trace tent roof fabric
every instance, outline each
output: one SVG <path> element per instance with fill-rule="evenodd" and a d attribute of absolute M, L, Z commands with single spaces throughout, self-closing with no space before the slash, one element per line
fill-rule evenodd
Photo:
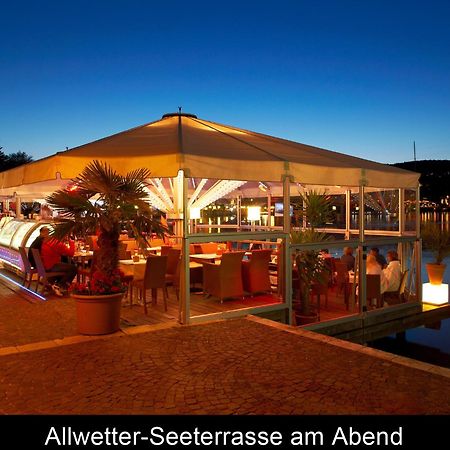
<path fill-rule="evenodd" d="M 290 176 L 291 180 L 302 184 L 352 186 L 364 185 L 373 187 L 392 188 L 417 188 L 420 174 L 363 159 L 295 142 L 200 119 L 191 114 L 166 114 L 162 119 L 80 146 L 28 164 L 0 173 L 0 188 L 4 194 L 8 188 L 60 179 L 70 179 L 76 177 L 88 163 L 95 159 L 108 162 L 117 172 L 124 173 L 137 168 L 146 167 L 151 170 L 152 177 L 175 177 L 180 169 L 184 169 L 188 177 L 257 181 L 281 181 L 284 176 Z"/>

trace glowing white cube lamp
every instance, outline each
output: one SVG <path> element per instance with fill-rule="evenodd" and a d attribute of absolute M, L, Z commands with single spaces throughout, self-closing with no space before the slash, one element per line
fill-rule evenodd
<path fill-rule="evenodd" d="M 257 206 L 249 206 L 248 209 L 247 213 L 247 217 L 248 221 L 259 221 L 261 217 L 261 207 Z"/>
<path fill-rule="evenodd" d="M 423 303 L 435 305 L 442 305 L 448 303 L 449 295 L 449 285 L 447 284 L 434 285 L 430 283 L 423 283 L 422 299 Z"/>
<path fill-rule="evenodd" d="M 190 208 L 190 219 L 196 220 L 194 219 L 199 219 L 201 218 L 200 209 L 201 208 L 197 208 L 193 207 L 195 208 Z"/>

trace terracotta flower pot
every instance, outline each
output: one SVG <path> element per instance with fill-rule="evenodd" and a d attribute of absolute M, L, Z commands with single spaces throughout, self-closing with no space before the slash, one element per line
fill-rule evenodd
<path fill-rule="evenodd" d="M 78 333 L 86 335 L 100 335 L 113 333 L 119 330 L 120 328 L 121 303 L 124 293 L 116 293 L 118 294 L 91 296 L 93 295 L 84 295 L 72 294 L 72 297 L 76 300 L 77 321 Z"/>
<path fill-rule="evenodd" d="M 427 271 L 430 283 L 433 285 L 438 285 L 442 284 L 444 273 L 446 268 L 446 264 L 435 264 L 427 263 L 426 266 Z"/>

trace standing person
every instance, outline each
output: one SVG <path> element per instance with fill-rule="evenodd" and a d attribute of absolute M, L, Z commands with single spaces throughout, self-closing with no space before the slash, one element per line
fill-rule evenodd
<path fill-rule="evenodd" d="M 402 271 L 399 259 L 398 260 L 398 255 L 396 251 L 391 250 L 387 252 L 387 259 L 388 263 L 387 267 L 383 271 L 383 272 L 387 281 L 387 287 L 386 292 L 393 292 L 397 291 L 400 286 L 402 275 Z"/>
<path fill-rule="evenodd" d="M 68 246 L 62 242 L 48 236 L 43 240 L 41 251 L 41 255 L 44 267 L 45 267 L 46 271 L 53 272 L 63 272 L 66 274 L 60 277 L 57 282 L 52 287 L 56 295 L 63 296 L 69 284 L 71 283 L 77 272 L 76 265 L 61 261 L 62 256 L 69 257 L 74 256 L 75 246 L 74 241 L 70 240 Z"/>
<path fill-rule="evenodd" d="M 344 249 L 344 253 L 341 257 L 341 262 L 345 263 L 347 266 L 347 271 L 354 270 L 355 262 L 355 258 L 353 255 L 353 248 L 351 247 L 345 247 Z"/>
<path fill-rule="evenodd" d="M 32 251 L 33 248 L 38 250 L 40 254 L 41 252 L 42 244 L 45 238 L 49 237 L 49 231 L 50 231 L 48 227 L 43 227 L 40 229 L 40 233 L 39 235 L 32 243 L 29 248 L 28 255 L 28 260 L 29 260 L 32 267 L 36 267 L 36 265 Z"/>
<path fill-rule="evenodd" d="M 386 268 L 387 264 L 387 262 L 385 258 L 381 253 L 380 255 L 379 249 L 374 247 L 375 248 L 371 248 L 370 253 L 371 255 L 375 256 L 377 263 L 380 265 L 381 269 L 382 269 Z"/>

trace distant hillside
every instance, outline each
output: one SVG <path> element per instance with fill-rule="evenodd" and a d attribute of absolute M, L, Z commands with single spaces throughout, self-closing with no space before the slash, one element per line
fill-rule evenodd
<path fill-rule="evenodd" d="M 450 194 L 450 160 L 422 160 L 418 161 L 411 161 L 393 164 L 396 167 L 421 173 L 420 181 L 421 185 L 421 198 L 440 203 L 440 199 Z"/>

